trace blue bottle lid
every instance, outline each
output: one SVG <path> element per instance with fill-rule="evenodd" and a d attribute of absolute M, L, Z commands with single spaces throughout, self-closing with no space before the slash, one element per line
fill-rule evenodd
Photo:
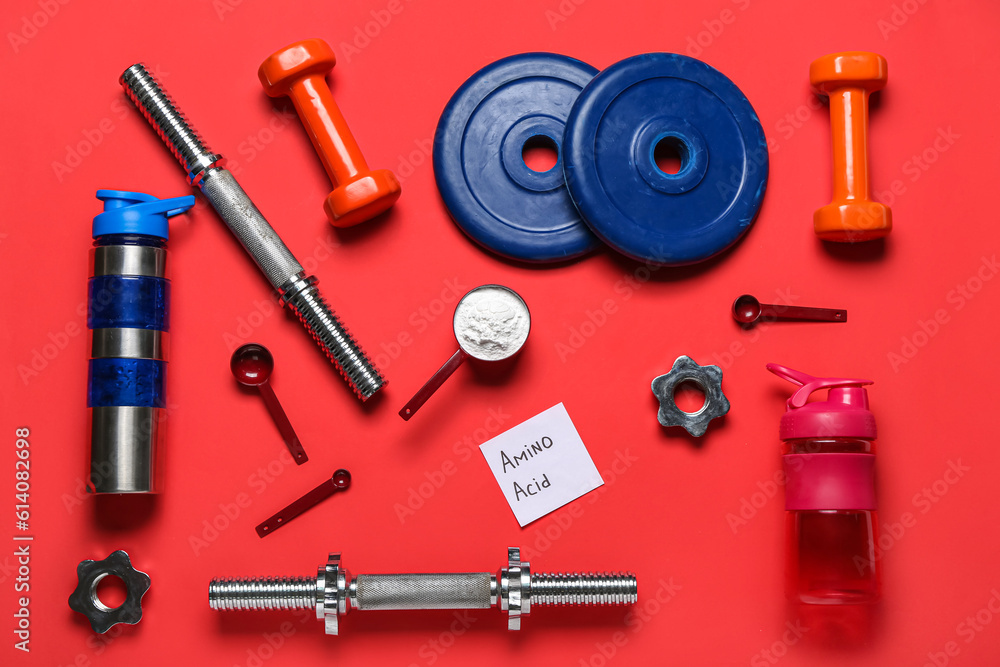
<path fill-rule="evenodd" d="M 104 203 L 104 211 L 93 219 L 93 238 L 108 234 L 139 234 L 168 239 L 168 218 L 188 210 L 195 204 L 195 197 L 190 195 L 166 199 L 160 199 L 148 194 L 137 192 L 110 190 L 97 190 L 96 197 Z"/>

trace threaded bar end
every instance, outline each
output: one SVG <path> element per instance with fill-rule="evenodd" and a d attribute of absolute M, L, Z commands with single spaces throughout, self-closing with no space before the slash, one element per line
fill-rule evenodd
<path fill-rule="evenodd" d="M 385 385 L 385 380 L 337 317 L 314 286 L 310 286 L 294 295 L 288 303 L 319 345 L 334 364 L 359 398 L 364 402 Z"/>
<path fill-rule="evenodd" d="M 630 573 L 533 573 L 531 580 L 531 601 L 533 605 L 603 605 L 632 604 L 637 601 L 637 581 L 635 575 Z"/>
<path fill-rule="evenodd" d="M 209 585 L 209 605 L 214 610 L 270 610 L 275 609 L 296 610 L 301 609 L 314 610 L 317 603 L 317 581 L 315 577 L 258 577 L 241 579 L 231 578 L 212 579 Z"/>
<path fill-rule="evenodd" d="M 127 95 L 189 174 L 198 172 L 221 159 L 212 153 L 173 101 L 143 64 L 139 63 L 128 68 L 121 76 L 119 81 Z"/>

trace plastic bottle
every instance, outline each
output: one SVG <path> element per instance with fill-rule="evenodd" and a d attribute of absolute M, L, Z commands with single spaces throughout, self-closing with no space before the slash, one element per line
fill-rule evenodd
<path fill-rule="evenodd" d="M 869 407 L 867 391 L 863 387 L 873 381 L 841 378 L 819 378 L 775 364 L 767 364 L 769 371 L 801 387 L 787 400 L 787 410 L 780 422 L 780 437 L 783 441 L 783 465 L 786 482 L 786 521 L 787 547 L 786 591 L 790 600 L 808 604 L 855 604 L 876 602 L 880 597 L 881 565 L 875 554 L 878 532 L 874 479 L 876 424 Z M 826 400 L 808 402 L 810 394 L 822 389 L 829 389 Z"/>
<path fill-rule="evenodd" d="M 165 406 L 166 338 L 169 327 L 170 286 L 166 276 L 166 243 L 168 236 L 168 217 L 185 211 L 195 204 L 192 196 L 161 200 L 143 193 L 98 189 L 96 197 L 104 202 L 104 211 L 93 219 L 92 272 L 88 287 L 88 327 L 92 332 L 87 401 L 91 420 L 89 492 L 97 493 L 154 493 L 160 491 L 160 460 Z"/>

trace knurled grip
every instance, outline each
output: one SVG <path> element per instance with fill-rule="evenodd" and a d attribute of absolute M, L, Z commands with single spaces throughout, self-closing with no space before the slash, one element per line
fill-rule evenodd
<path fill-rule="evenodd" d="M 389 574 L 357 575 L 356 580 L 356 592 L 352 597 L 352 603 L 358 610 L 466 609 L 491 608 L 491 575 L 487 573 L 430 573 L 426 574 Z"/>
<path fill-rule="evenodd" d="M 275 288 L 279 289 L 304 270 L 230 172 L 222 168 L 211 168 L 199 184 L 203 193 L 216 211 L 265 274 Z"/>

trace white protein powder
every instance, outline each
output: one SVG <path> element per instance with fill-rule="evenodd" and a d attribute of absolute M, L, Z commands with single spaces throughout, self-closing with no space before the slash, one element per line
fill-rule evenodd
<path fill-rule="evenodd" d="M 454 319 L 454 328 L 460 347 L 472 357 L 482 360 L 500 360 L 510 357 L 519 350 L 526 340 L 530 327 L 530 314 L 523 301 L 512 291 L 504 287 L 493 285 L 486 285 L 475 289 L 465 296 L 457 307 Z"/>

